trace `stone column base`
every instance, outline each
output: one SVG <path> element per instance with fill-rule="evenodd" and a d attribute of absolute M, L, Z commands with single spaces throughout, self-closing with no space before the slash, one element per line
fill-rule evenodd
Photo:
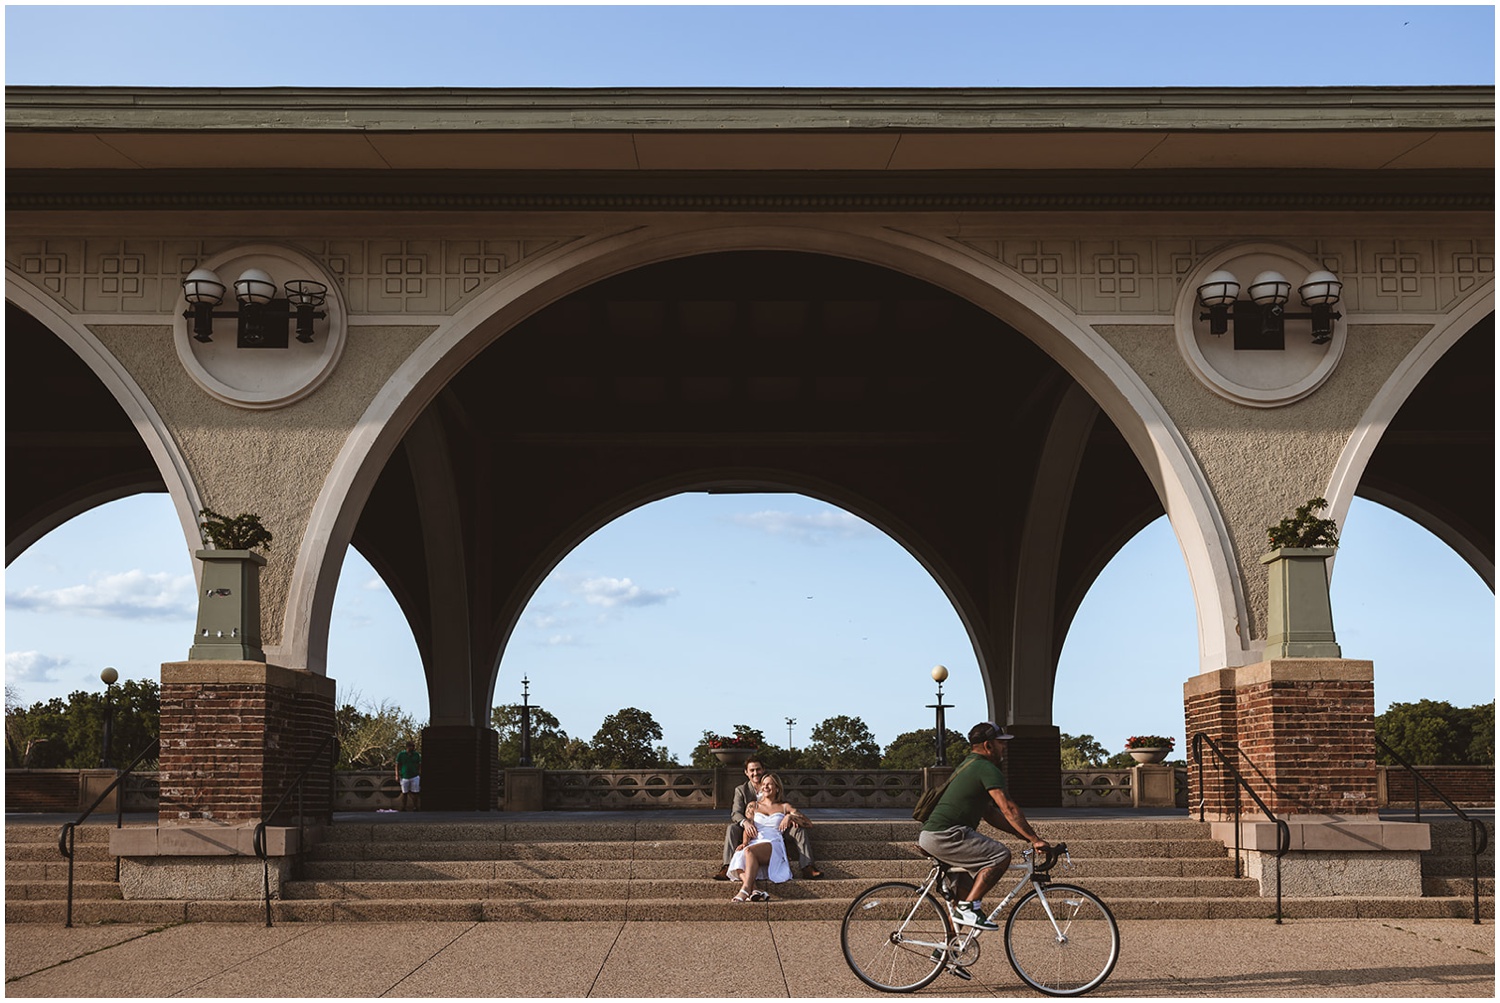
<path fill-rule="evenodd" d="M 1279 861 L 1282 897 L 1421 897 L 1421 852 L 1430 848 L 1430 830 L 1428 824 L 1388 822 L 1356 818 L 1308 818 L 1287 819 L 1292 848 Z M 1258 880 L 1262 897 L 1275 897 L 1277 890 L 1276 827 L 1271 821 L 1242 821 L 1239 842 L 1246 875 Z M 1233 852 L 1235 840 L 1234 821 L 1212 822 L 1212 837 L 1222 841 Z"/>
<path fill-rule="evenodd" d="M 112 830 L 108 852 L 120 858 L 120 885 L 124 899 L 207 900 L 254 900 L 264 898 L 266 878 L 265 865 L 253 852 L 254 825 L 229 826 L 206 824 L 151 827 L 135 827 Z M 300 834 L 296 827 L 267 827 L 266 836 L 271 897 L 279 898 L 282 885 L 290 877 L 292 857 L 300 850 Z M 310 826 L 306 831 L 310 845 L 315 840 L 321 828 Z"/>
<path fill-rule="evenodd" d="M 503 810 L 516 812 L 544 810 L 544 771 L 538 768 L 510 768 L 505 770 L 505 797 Z"/>
<path fill-rule="evenodd" d="M 1175 767 L 1161 764 L 1142 764 L 1133 768 L 1131 790 L 1133 807 L 1176 807 Z"/>

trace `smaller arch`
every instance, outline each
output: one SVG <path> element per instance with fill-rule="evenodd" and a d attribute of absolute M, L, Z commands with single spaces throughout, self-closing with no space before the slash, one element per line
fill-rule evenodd
<path fill-rule="evenodd" d="M 1405 357 L 1372 400 L 1338 458 L 1324 495 L 1330 502 L 1330 515 L 1342 525 L 1355 494 L 1363 494 L 1404 514 L 1443 539 L 1469 563 L 1493 591 L 1495 586 L 1494 553 L 1486 554 L 1455 527 L 1416 505 L 1391 497 L 1390 492 L 1371 491 L 1360 486 L 1372 458 L 1385 433 L 1416 389 L 1460 339 L 1494 314 L 1494 283 L 1492 279 L 1469 296 L 1461 306 L 1437 322 L 1413 351 Z"/>
<path fill-rule="evenodd" d="M 203 505 L 186 463 L 161 417 L 136 381 L 79 319 L 58 309 L 54 301 L 28 281 L 24 275 L 7 265 L 5 299 L 24 311 L 62 340 L 96 376 L 120 406 L 150 453 L 170 497 L 183 530 L 184 540 L 192 550 L 201 539 L 197 516 Z M 199 562 L 193 560 L 195 578 L 201 581 L 202 568 Z M 101 487 L 93 493 L 104 500 L 109 490 Z M 7 564 L 14 558 L 8 545 Z M 112 495 L 121 498 L 135 490 Z M 81 497 L 72 504 L 81 504 Z"/>

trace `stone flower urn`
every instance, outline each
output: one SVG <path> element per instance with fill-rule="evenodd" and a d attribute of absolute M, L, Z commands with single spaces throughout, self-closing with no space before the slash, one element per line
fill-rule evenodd
<path fill-rule="evenodd" d="M 743 766 L 754 754 L 756 750 L 749 748 L 724 748 L 712 750 L 714 755 L 721 764 L 728 766 Z"/>
<path fill-rule="evenodd" d="M 1134 748 L 1127 750 L 1130 756 L 1139 764 L 1156 764 L 1164 761 L 1171 750 L 1166 747 L 1145 747 L 1143 748 Z"/>

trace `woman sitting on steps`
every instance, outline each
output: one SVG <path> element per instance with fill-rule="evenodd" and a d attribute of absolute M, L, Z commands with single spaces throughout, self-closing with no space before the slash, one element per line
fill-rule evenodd
<path fill-rule="evenodd" d="M 791 805 L 782 801 L 782 785 L 776 774 L 768 774 L 760 780 L 760 799 L 746 808 L 745 837 L 729 864 L 729 877 L 741 880 L 742 886 L 732 902 L 767 901 L 769 894 L 754 888 L 759 873 L 763 871 L 769 881 L 779 883 L 791 880 L 792 874 L 787 858 L 783 835 L 795 820 L 807 821 Z"/>

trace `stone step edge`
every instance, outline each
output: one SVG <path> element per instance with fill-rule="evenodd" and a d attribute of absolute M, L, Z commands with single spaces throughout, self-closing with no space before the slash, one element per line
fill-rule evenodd
<path fill-rule="evenodd" d="M 272 916 L 283 921 L 327 922 L 450 920 L 485 922 L 597 919 L 611 921 L 684 921 L 704 918 L 765 921 L 777 918 L 838 921 L 846 907 L 840 902 L 774 899 L 764 904 L 701 902 L 684 904 L 676 900 L 644 900 L 628 903 L 588 900 L 559 903 L 542 900 L 511 902 L 492 900 L 372 900 L 352 903 L 310 900 L 272 900 Z M 263 921 L 266 909 L 262 900 L 197 900 L 193 901 L 129 900 L 125 901 L 74 903 L 74 925 L 113 922 Z M 1458 898 L 1359 899 L 1351 898 L 1284 899 L 1282 913 L 1288 919 L 1343 918 L 1442 918 L 1465 920 L 1472 916 L 1472 902 Z M 1150 899 L 1118 899 L 1107 902 L 1118 919 L 1129 922 L 1168 919 L 1273 918 L 1275 900 L 1234 898 L 1170 901 Z M 62 903 L 6 903 L 6 922 L 62 922 Z M 1494 919 L 1494 899 L 1481 900 L 1481 918 Z"/>

